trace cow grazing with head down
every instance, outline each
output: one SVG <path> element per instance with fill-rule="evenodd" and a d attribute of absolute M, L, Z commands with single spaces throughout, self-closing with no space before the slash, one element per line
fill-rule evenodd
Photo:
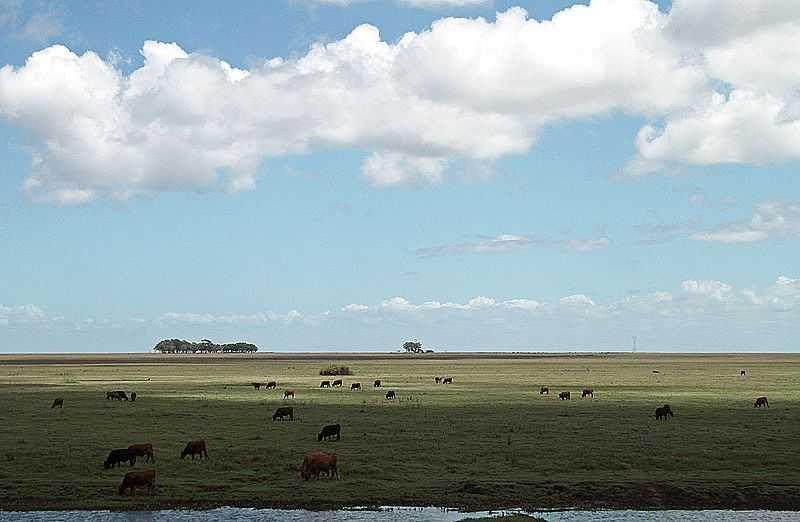
<path fill-rule="evenodd" d="M 549 387 L 541 387 L 540 390 L 540 395 L 543 394 L 548 394 L 549 396 Z"/>
<path fill-rule="evenodd" d="M 767 397 L 763 396 L 757 398 L 754 403 L 754 407 L 760 408 L 762 405 L 768 407 L 769 409 L 769 405 Z"/>
<path fill-rule="evenodd" d="M 340 435 L 341 427 L 339 423 L 334 425 L 327 425 L 323 427 L 321 431 L 318 435 L 318 442 L 325 440 L 331 440 L 335 435 L 336 440 L 340 440 Z"/>
<path fill-rule="evenodd" d="M 313 452 L 305 455 L 301 471 L 301 477 L 305 480 L 309 480 L 312 476 L 318 480 L 321 473 L 327 473 L 329 478 L 335 477 L 339 478 L 339 474 L 337 468 L 337 458 L 335 454 L 330 454 L 322 452 Z"/>
<path fill-rule="evenodd" d="M 390 400 L 395 398 L 396 396 L 396 394 L 394 390 L 390 390 L 386 392 L 385 397 Z"/>
<path fill-rule="evenodd" d="M 326 381 L 322 381 L 320 385 L 320 388 L 330 388 L 331 386 L 331 384 L 329 380 L 324 380 Z"/>
<path fill-rule="evenodd" d="M 252 382 L 251 384 L 254 388 L 255 390 L 259 390 L 262 384 L 259 382 Z"/>
<path fill-rule="evenodd" d="M 337 379 L 332 382 L 332 387 L 340 387 L 343 385 L 343 381 L 341 379 Z"/>
<path fill-rule="evenodd" d="M 119 495 L 124 495 L 126 489 L 130 490 L 131 495 L 135 495 L 135 487 L 147 487 L 149 494 L 153 494 L 155 486 L 156 473 L 155 470 L 151 469 L 147 470 L 127 472 L 119 488 Z"/>
<path fill-rule="evenodd" d="M 446 377 L 442 379 L 442 384 L 452 384 L 453 382 L 453 378 L 451 377 Z"/>
<path fill-rule="evenodd" d="M 441 382 L 442 378 L 438 376 L 435 376 L 434 379 L 435 379 L 435 383 L 439 384 Z"/>
<path fill-rule="evenodd" d="M 61 398 L 56 398 L 52 404 L 51 407 L 51 409 L 58 407 L 59 408 L 63 408 L 63 399 Z"/>
<path fill-rule="evenodd" d="M 559 399 L 564 400 L 571 400 L 571 396 L 569 391 L 565 391 L 567 392 L 560 392 L 559 395 Z"/>
<path fill-rule="evenodd" d="M 131 392 L 131 394 L 130 398 L 131 402 L 134 402 L 136 400 L 137 396 L 136 392 Z"/>
<path fill-rule="evenodd" d="M 277 418 L 283 421 L 285 417 L 289 417 L 289 420 L 293 420 L 293 407 L 278 407 L 271 418 L 274 422 Z"/>
<path fill-rule="evenodd" d="M 740 376 L 746 376 L 746 372 L 745 370 L 741 370 L 740 372 Z"/>
<path fill-rule="evenodd" d="M 382 385 L 381 380 L 377 379 L 374 382 L 373 386 L 376 387 L 381 387 Z"/>
<path fill-rule="evenodd" d="M 352 391 L 361 391 L 361 384 L 359 383 L 352 383 L 350 389 Z"/>
<path fill-rule="evenodd" d="M 282 398 L 286 399 L 290 397 L 294 399 L 295 397 L 295 391 L 292 389 L 286 389 L 284 393 L 284 397 Z"/>
<path fill-rule="evenodd" d="M 266 389 L 275 389 L 277 385 L 275 381 L 271 381 L 266 384 Z"/>
<path fill-rule="evenodd" d="M 130 466 L 134 465 L 136 461 L 136 454 L 128 448 L 123 449 L 115 449 L 111 450 L 103 465 L 105 469 L 107 469 L 120 466 L 122 462 L 129 462 Z"/>
<path fill-rule="evenodd" d="M 583 389 L 582 391 L 581 398 L 584 398 L 588 396 L 593 398 L 593 389 Z"/>
<path fill-rule="evenodd" d="M 674 417 L 674 414 L 669 405 L 667 403 L 662 407 L 656 408 L 655 412 L 655 416 L 657 420 L 662 420 L 660 419 L 666 420 L 670 417 Z"/>
<path fill-rule="evenodd" d="M 107 392 L 107 400 L 112 399 L 121 401 L 123 400 L 127 401 L 129 399 L 125 391 L 119 390 L 115 391 Z"/>
<path fill-rule="evenodd" d="M 154 461 L 154 452 L 152 444 L 148 443 L 144 443 L 142 444 L 135 444 L 128 447 L 128 450 L 133 453 L 135 457 L 145 457 L 145 462 L 149 462 Z"/>
<path fill-rule="evenodd" d="M 180 456 L 182 460 L 186 455 L 191 455 L 193 461 L 195 456 L 195 455 L 199 455 L 200 459 L 208 459 L 207 445 L 205 440 L 201 439 L 202 440 L 190 441 L 182 451 Z"/>

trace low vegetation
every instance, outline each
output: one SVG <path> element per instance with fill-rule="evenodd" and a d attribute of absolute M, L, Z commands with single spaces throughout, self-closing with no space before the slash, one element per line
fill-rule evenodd
<path fill-rule="evenodd" d="M 369 505 L 431 505 L 481 509 L 519 507 L 532 511 L 559 507 L 660 509 L 665 508 L 800 508 L 800 452 L 796 451 L 800 422 L 800 356 L 657 356 L 527 357 L 523 356 L 471 357 L 443 354 L 425 358 L 352 356 L 335 364 L 356 367 L 362 384 L 381 378 L 384 388 L 365 387 L 362 393 L 349 392 L 354 378 L 344 378 L 343 388 L 319 388 L 319 368 L 329 362 L 321 356 L 165 357 L 153 354 L 138 356 L 95 356 L 49 359 L 0 356 L 0 504 L 3 510 L 58 509 L 149 509 L 184 507 L 241 506 L 326 508 Z M 305 454 L 314 450 L 337 453 L 341 480 L 301 480 L 298 469 Z M 152 442 L 156 462 L 103 469 L 109 450 Z M 155 495 L 118 496 L 118 489 L 127 470 L 156 469 Z M 206 439 L 209 459 L 179 458 L 190 440 Z M 322 426 L 341 423 L 341 440 L 317 440 Z M 136 402 L 106 400 L 107 390 L 137 391 Z M 272 421 L 272 415 L 279 406 L 293 406 L 294 420 Z M 655 408 L 668 403 L 675 416 L 657 422 Z M 276 390 L 255 389 L 248 383 L 277 381 Z M 453 385 L 435 384 L 435 375 L 453 375 Z M 769 407 L 753 408 L 755 397 L 768 396 Z M 558 401 L 558 391 L 572 391 L 572 401 Z M 594 398 L 579 398 L 582 388 L 593 387 Z M 285 389 L 295 389 L 296 399 L 282 399 Z M 64 399 L 63 408 L 49 408 L 57 396 Z M 386 389 L 397 391 L 396 400 L 385 400 Z M 550 387 L 550 395 L 539 395 L 541 385 Z"/>
<path fill-rule="evenodd" d="M 257 345 L 242 342 L 223 344 L 215 344 L 209 340 L 205 339 L 200 342 L 192 342 L 184 340 L 174 339 L 166 339 L 159 342 L 153 349 L 156 352 L 172 354 L 177 353 L 253 353 L 258 351 Z"/>
<path fill-rule="evenodd" d="M 319 371 L 319 375 L 324 376 L 347 376 L 352 375 L 350 368 L 346 366 L 341 366 L 331 365 Z"/>

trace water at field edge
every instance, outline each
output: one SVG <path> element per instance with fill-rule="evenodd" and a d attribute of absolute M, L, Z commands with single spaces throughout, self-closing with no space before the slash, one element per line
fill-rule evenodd
<path fill-rule="evenodd" d="M 170 510 L 147 512 L 74 511 L 46 512 L 0 512 L 0 521 L 87 522 L 101 521 L 105 522 L 228 521 L 323 522 L 355 521 L 362 522 L 454 522 L 465 519 L 516 513 L 521 511 L 499 511 L 467 512 L 431 507 L 420 508 L 400 507 L 385 507 L 378 510 L 353 510 L 320 511 L 235 508 L 222 508 L 204 511 L 190 511 Z M 608 510 L 604 511 L 568 511 L 528 513 L 543 518 L 549 522 L 575 522 L 604 521 L 627 522 L 637 521 L 674 522 L 689 520 L 707 522 L 786 522 L 800 520 L 800 512 L 784 511 L 741 511 L 719 510 L 695 511 L 676 510 L 658 511 Z"/>

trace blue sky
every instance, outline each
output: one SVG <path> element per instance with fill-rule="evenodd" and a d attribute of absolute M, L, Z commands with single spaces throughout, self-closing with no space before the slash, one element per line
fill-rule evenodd
<path fill-rule="evenodd" d="M 576 7 L 569 1 L 389 0 L 240 2 L 235 9 L 211 3 L 0 1 L 0 317 L 1 351 L 143 351 L 165 337 L 255 342 L 264 350 L 394 350 L 414 336 L 437 350 L 628 350 L 635 334 L 643 351 L 792 351 L 798 349 L 800 193 L 796 172 L 800 149 L 800 68 L 789 65 L 800 58 L 800 9 L 792 2 L 653 2 L 607 0 Z"/>

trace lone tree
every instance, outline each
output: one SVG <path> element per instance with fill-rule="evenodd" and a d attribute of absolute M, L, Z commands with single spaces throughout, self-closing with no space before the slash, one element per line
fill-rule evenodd
<path fill-rule="evenodd" d="M 414 353 L 412 354 L 424 353 L 421 341 L 416 340 L 404 342 L 403 347 L 407 353 Z"/>

